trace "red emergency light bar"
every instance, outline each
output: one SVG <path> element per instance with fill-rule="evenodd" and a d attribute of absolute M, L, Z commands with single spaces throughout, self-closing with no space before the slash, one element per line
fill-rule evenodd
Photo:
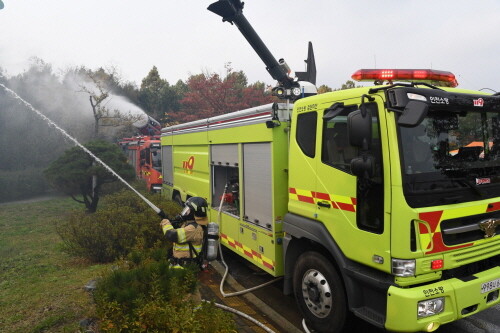
<path fill-rule="evenodd" d="M 456 87 L 458 83 L 453 73 L 445 71 L 426 69 L 360 69 L 351 76 L 355 81 L 396 81 L 432 81 L 447 82 L 452 87 Z"/>

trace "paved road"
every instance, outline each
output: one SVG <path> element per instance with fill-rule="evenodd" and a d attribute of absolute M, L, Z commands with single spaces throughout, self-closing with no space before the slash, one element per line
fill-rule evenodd
<path fill-rule="evenodd" d="M 276 332 L 291 332 L 292 329 L 296 332 L 303 332 L 301 324 L 302 318 L 293 297 L 289 296 L 284 296 L 282 292 L 282 282 L 279 281 L 271 285 L 255 291 L 252 294 L 267 305 L 258 307 L 257 312 L 262 314 L 277 330 Z M 443 326 L 436 330 L 437 333 L 500 333 L 500 303 L 492 308 L 472 316 Z M 243 259 L 228 250 L 223 250 L 224 258 L 230 269 L 230 274 L 238 283 L 247 288 L 263 283 L 272 279 L 268 274 L 248 263 Z M 357 332 L 382 333 L 384 330 L 379 329 L 361 320 L 357 320 L 354 324 L 353 332 Z M 261 312 L 269 309 L 282 317 L 273 321 L 273 317 Z M 286 321 L 293 328 L 283 328 L 279 321 L 280 319 Z M 263 330 L 257 329 L 258 332 L 264 332 Z M 223 270 L 221 265 L 218 270 Z M 229 289 L 226 283 L 225 289 Z"/>

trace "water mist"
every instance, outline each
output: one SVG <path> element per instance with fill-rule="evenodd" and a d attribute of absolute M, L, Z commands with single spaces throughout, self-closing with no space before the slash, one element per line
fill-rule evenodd
<path fill-rule="evenodd" d="M 5 86 L 4 84 L 0 83 L 0 87 L 1 87 L 12 96 L 23 104 L 30 110 L 41 118 L 51 127 L 53 127 L 59 131 L 63 136 L 71 141 L 92 157 L 96 161 L 100 164 L 107 170 L 136 194 L 157 213 L 160 217 L 165 218 L 166 214 L 159 208 L 141 194 L 127 182 L 110 167 L 101 160 L 79 142 L 75 138 L 70 135 L 63 129 L 42 113 L 36 109 L 28 102 L 21 98 L 17 93 L 10 89 Z"/>

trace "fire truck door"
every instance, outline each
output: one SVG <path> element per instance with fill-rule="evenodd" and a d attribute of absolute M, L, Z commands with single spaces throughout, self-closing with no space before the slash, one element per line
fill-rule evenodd
<path fill-rule="evenodd" d="M 329 107 L 333 104 L 324 105 L 324 110 L 319 110 L 317 147 L 316 156 L 316 168 L 317 180 L 314 192 L 317 219 L 324 223 L 332 236 L 345 254 L 355 259 L 364 258 L 370 262 L 374 254 L 373 249 L 377 243 L 383 248 L 383 241 L 380 236 L 383 232 L 384 220 L 383 212 L 384 198 L 383 184 L 381 173 L 372 179 L 357 178 L 351 171 L 351 160 L 360 155 L 359 148 L 350 145 L 348 137 L 348 115 L 359 109 L 360 99 L 343 100 L 342 108 L 333 113 Z M 373 115 L 372 124 L 373 140 L 371 153 L 379 163 L 381 163 L 379 126 L 378 121 L 377 103 L 369 103 Z M 370 246 L 359 246 L 359 244 L 370 244 Z M 382 169 L 380 165 L 378 169 L 379 174 Z"/>
<path fill-rule="evenodd" d="M 317 179 L 316 174 L 316 149 L 318 117 L 318 112 L 314 109 L 313 111 L 303 112 L 297 115 L 296 127 L 292 128 L 289 161 L 289 195 L 288 210 L 293 213 L 312 219 L 316 219 L 316 209 L 313 194 L 316 184 Z"/>

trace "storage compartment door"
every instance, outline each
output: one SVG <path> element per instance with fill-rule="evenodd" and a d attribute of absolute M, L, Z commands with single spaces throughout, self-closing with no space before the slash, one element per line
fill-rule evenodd
<path fill-rule="evenodd" d="M 271 230 L 273 217 L 272 206 L 272 196 L 271 151 L 271 143 L 250 143 L 243 145 L 244 163 L 243 171 L 244 185 L 244 216 L 247 221 Z"/>
<path fill-rule="evenodd" d="M 162 164 L 163 183 L 168 185 L 173 186 L 173 165 L 172 150 L 172 146 L 162 146 L 161 154 Z"/>
<path fill-rule="evenodd" d="M 229 166 L 233 167 L 238 166 L 238 144 L 219 144 L 217 145 L 211 145 L 211 164 L 216 165 Z"/>

